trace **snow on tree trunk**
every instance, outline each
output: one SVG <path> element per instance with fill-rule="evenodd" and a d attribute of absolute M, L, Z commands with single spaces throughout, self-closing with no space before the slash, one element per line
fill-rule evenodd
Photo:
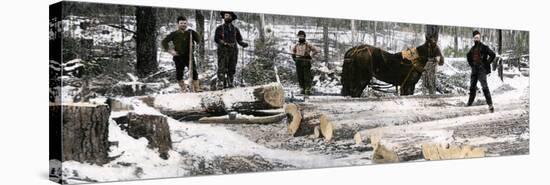
<path fill-rule="evenodd" d="M 50 123 L 53 128 L 57 128 L 61 130 L 61 139 L 61 161 L 67 161 L 72 160 L 82 162 L 86 162 L 98 164 L 106 164 L 109 160 L 108 154 L 109 148 L 108 136 L 109 130 L 108 130 L 110 111 L 109 107 L 105 104 L 100 105 L 85 103 L 73 103 L 71 104 L 50 104 Z"/>
<path fill-rule="evenodd" d="M 151 96 L 142 98 L 148 105 L 158 109 L 165 114 L 177 119 L 188 120 L 196 120 L 202 117 L 209 116 L 220 116 L 232 111 L 243 112 L 252 112 L 256 110 L 271 109 L 278 109 L 283 107 L 284 103 L 284 92 L 281 84 L 277 83 L 273 83 L 265 85 L 257 86 L 215 91 L 196 93 L 189 93 L 167 94 Z"/>

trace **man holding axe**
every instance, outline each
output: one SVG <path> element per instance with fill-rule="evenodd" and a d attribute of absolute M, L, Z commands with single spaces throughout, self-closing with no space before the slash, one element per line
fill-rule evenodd
<path fill-rule="evenodd" d="M 177 17 L 177 30 L 172 32 L 162 40 L 162 46 L 165 52 L 167 52 L 171 54 L 176 67 L 176 78 L 180 87 L 183 93 L 187 91 L 187 87 L 183 79 L 185 66 L 190 70 L 189 78 L 192 79 L 190 88 L 189 89 L 193 92 L 201 92 L 200 85 L 198 79 L 198 73 L 196 69 L 195 61 L 193 55 L 193 49 L 194 43 L 200 43 L 200 36 L 197 32 L 193 30 L 188 28 L 187 23 L 187 18 L 183 16 Z M 172 42 L 174 47 L 173 49 L 169 49 L 169 43 Z"/>

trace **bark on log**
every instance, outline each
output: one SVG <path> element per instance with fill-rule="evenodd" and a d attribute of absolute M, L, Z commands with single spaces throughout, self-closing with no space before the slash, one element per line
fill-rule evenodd
<path fill-rule="evenodd" d="M 432 132 L 406 133 L 385 133 L 381 135 L 373 135 L 370 137 L 371 143 L 373 147 L 373 155 L 372 160 L 376 163 L 387 163 L 400 162 L 421 159 L 422 157 L 422 144 L 425 143 L 440 141 L 441 142 L 448 142 L 452 136 L 452 132 L 444 131 L 434 131 Z"/>
<path fill-rule="evenodd" d="M 356 144 L 369 143 L 373 145 L 374 152 L 373 161 L 378 162 L 398 162 L 423 158 L 427 160 L 456 159 L 490 156 L 495 156 L 528 153 L 528 136 L 524 136 L 528 133 L 527 115 L 524 111 L 517 110 L 501 112 L 508 117 L 496 118 L 489 114 L 481 116 L 476 116 L 476 119 L 463 118 L 465 117 L 407 125 L 383 127 L 365 130 L 357 133 L 354 137 Z M 471 121 L 464 121 L 460 119 L 473 120 Z M 516 119 L 510 119 L 511 116 Z"/>
<path fill-rule="evenodd" d="M 237 113 L 236 118 L 232 119 L 231 120 L 229 115 L 212 117 L 204 117 L 200 119 L 199 118 L 199 123 L 216 123 L 237 124 L 267 124 L 274 123 L 278 122 L 282 120 L 286 117 L 286 114 L 282 113 L 280 114 L 269 116 L 261 116 L 259 117 L 246 115 L 238 114 Z"/>
<path fill-rule="evenodd" d="M 128 135 L 136 139 L 143 137 L 148 140 L 148 147 L 152 149 L 158 149 L 159 156 L 164 159 L 169 159 L 168 151 L 172 148 L 172 141 L 170 135 L 170 131 L 169 126 L 167 122 L 167 118 L 163 116 L 157 115 L 146 115 L 138 114 L 131 112 L 126 116 L 120 117 L 115 119 L 122 129 L 127 131 Z"/>
<path fill-rule="evenodd" d="M 61 152 L 61 161 L 67 161 L 72 160 L 82 162 L 94 163 L 100 165 L 109 162 L 108 151 L 109 151 L 108 132 L 110 111 L 108 106 L 104 104 L 74 103 L 69 104 L 50 104 L 50 123 L 53 128 L 60 128 L 62 137 L 60 140 L 61 143 L 52 143 L 62 145 Z"/>
<path fill-rule="evenodd" d="M 184 93 L 159 95 L 141 98 L 149 105 L 158 109 L 165 114 L 180 120 L 197 120 L 202 117 L 211 116 L 220 116 L 232 111 L 241 112 L 253 112 L 254 110 L 273 109 L 278 109 L 283 107 L 284 103 L 284 92 L 280 83 L 274 83 L 266 85 L 225 90 L 196 93 Z"/>
<path fill-rule="evenodd" d="M 485 148 L 481 147 L 473 147 L 469 145 L 464 145 L 442 144 L 438 144 L 426 143 L 422 145 L 422 152 L 424 159 L 429 160 L 438 160 L 455 159 L 474 158 L 485 157 Z"/>

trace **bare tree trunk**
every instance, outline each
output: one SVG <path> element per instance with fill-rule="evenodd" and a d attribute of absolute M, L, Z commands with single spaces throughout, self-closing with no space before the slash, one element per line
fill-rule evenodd
<path fill-rule="evenodd" d="M 377 45 L 377 22 L 374 22 L 373 37 L 373 43 L 372 45 L 376 47 Z"/>
<path fill-rule="evenodd" d="M 356 27 L 355 20 L 351 20 L 351 34 L 352 32 L 351 37 L 351 45 L 354 46 L 356 44 L 357 40 L 357 31 Z"/>
<path fill-rule="evenodd" d="M 453 57 L 457 57 L 457 54 L 459 50 L 458 41 L 458 27 L 455 27 L 454 32 L 454 47 L 455 53 Z"/>
<path fill-rule="evenodd" d="M 138 6 L 135 13 L 136 17 L 136 50 L 137 60 L 136 69 L 138 77 L 144 77 L 158 70 L 157 53 L 157 45 L 156 41 L 157 37 L 156 22 L 156 12 L 154 8 L 150 7 Z"/>
<path fill-rule="evenodd" d="M 265 15 L 263 14 L 259 14 L 259 25 L 258 23 L 259 37 L 261 42 L 265 42 L 266 37 L 265 32 Z"/>
<path fill-rule="evenodd" d="M 198 45 L 198 63 L 200 69 L 201 64 L 203 64 L 205 60 L 205 41 L 204 37 L 205 29 L 205 19 L 203 13 L 202 15 L 202 10 L 195 10 L 196 17 L 197 31 L 200 37 L 200 39 L 199 37 L 200 42 Z"/>
<path fill-rule="evenodd" d="M 324 45 L 323 44 L 324 59 L 324 63 L 325 61 L 327 68 L 328 66 L 330 70 L 329 63 L 329 54 L 330 56 L 329 49 L 329 37 L 328 28 L 329 30 L 328 23 L 326 22 L 325 22 L 321 24 L 323 24 L 323 39 Z"/>

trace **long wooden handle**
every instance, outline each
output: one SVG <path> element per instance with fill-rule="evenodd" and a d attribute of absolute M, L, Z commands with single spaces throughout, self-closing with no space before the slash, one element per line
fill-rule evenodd
<path fill-rule="evenodd" d="M 193 60 L 192 53 L 193 55 L 192 51 L 193 47 L 192 43 L 193 45 L 193 40 L 192 31 L 188 32 L 190 33 L 190 37 L 189 52 L 189 63 L 188 67 L 189 71 L 189 84 L 193 83 L 192 82 L 193 76 L 193 67 L 192 65 L 193 63 L 192 58 Z"/>

